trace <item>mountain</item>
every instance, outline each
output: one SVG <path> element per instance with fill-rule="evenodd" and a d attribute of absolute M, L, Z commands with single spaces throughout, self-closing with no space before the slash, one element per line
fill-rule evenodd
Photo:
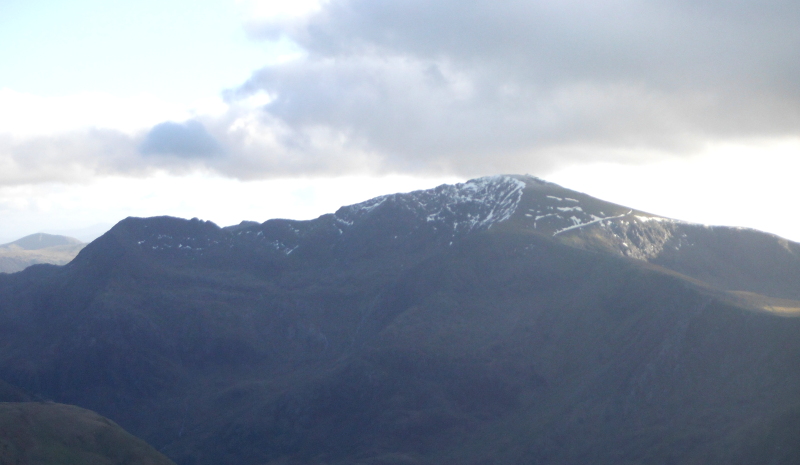
<path fill-rule="evenodd" d="M 1 249 L 22 250 L 40 250 L 54 247 L 65 246 L 73 246 L 83 244 L 78 240 L 70 237 L 40 233 L 36 233 L 7 244 L 0 245 Z"/>
<path fill-rule="evenodd" d="M 689 224 L 616 205 L 528 176 L 495 176 L 423 191 L 379 197 L 309 221 L 273 220 L 221 228 L 209 222 L 162 217 L 125 219 L 85 248 L 67 266 L 38 265 L 0 279 L 0 377 L 36 396 L 95 410 L 152 444 L 179 464 L 574 464 L 676 463 L 689 464 L 800 463 L 800 301 L 800 245 L 757 231 Z"/>
<path fill-rule="evenodd" d="M 45 263 L 59 265 L 63 265 L 71 261 L 86 244 L 74 238 L 64 236 L 36 233 L 10 243 L 0 245 L 0 272 L 11 273 L 20 271 L 32 265 Z"/>
<path fill-rule="evenodd" d="M 57 465 L 83 464 L 90 465 L 174 465 L 174 463 L 145 443 L 124 431 L 117 425 L 93 412 L 68 405 L 34 402 L 18 403 L 0 403 L 0 464 Z"/>

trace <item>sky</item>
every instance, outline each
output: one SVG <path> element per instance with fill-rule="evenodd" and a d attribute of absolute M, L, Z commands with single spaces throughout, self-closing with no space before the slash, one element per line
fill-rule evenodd
<path fill-rule="evenodd" d="M 210 220 L 223 226 L 278 217 L 308 219 L 378 195 L 432 187 L 498 173 L 531 174 L 604 199 L 649 212 L 693 222 L 757 228 L 800 242 L 800 220 L 795 212 L 800 155 L 800 7 L 797 1 L 575 0 L 456 0 L 189 0 L 121 2 L 93 0 L 0 0 L 0 244 L 37 232 L 62 233 L 89 241 L 126 216 L 169 215 Z"/>

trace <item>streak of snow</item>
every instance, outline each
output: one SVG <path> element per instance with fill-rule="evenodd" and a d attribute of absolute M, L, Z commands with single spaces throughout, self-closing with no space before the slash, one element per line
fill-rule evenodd
<path fill-rule="evenodd" d="M 632 213 L 632 210 L 627 213 L 621 215 L 610 217 L 601 218 L 584 223 L 576 224 L 572 226 L 558 230 L 552 235 L 555 236 L 564 232 L 575 229 L 584 227 L 601 221 L 614 219 L 626 217 Z M 574 215 L 572 218 L 575 219 Z"/>
<path fill-rule="evenodd" d="M 651 216 L 647 216 L 635 215 L 636 216 L 634 217 L 643 222 L 676 222 L 676 220 L 673 220 L 668 218 Z"/>

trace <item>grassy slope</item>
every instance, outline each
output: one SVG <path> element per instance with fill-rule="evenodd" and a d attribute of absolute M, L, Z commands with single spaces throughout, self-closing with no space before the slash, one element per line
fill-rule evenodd
<path fill-rule="evenodd" d="M 0 403 L 0 464 L 17 465 L 169 465 L 173 463 L 144 442 L 128 433 L 111 421 L 93 412 L 69 405 L 32 402 L 19 403 Z"/>

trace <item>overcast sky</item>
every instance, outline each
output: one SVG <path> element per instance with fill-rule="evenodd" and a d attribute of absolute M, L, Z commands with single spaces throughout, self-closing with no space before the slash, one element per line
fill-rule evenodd
<path fill-rule="evenodd" d="M 66 232 L 87 239 L 127 216 L 170 215 L 208 219 L 223 225 L 275 217 L 310 218 L 380 194 L 417 189 L 498 173 L 529 173 L 602 198 L 659 214 L 696 222 L 754 227 L 800 241 L 800 223 L 795 212 L 800 150 L 800 2 L 775 0 L 714 2 L 702 0 L 539 1 L 371 0 L 193 0 L 114 2 L 98 0 L 3 0 L 0 4 L 0 243 L 36 232 Z"/>

